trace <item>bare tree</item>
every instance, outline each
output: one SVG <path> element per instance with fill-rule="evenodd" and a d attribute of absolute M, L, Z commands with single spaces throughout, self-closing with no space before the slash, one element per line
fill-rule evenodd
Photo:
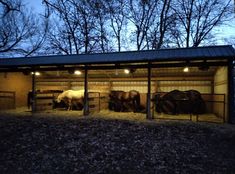
<path fill-rule="evenodd" d="M 54 26 L 49 38 L 49 42 L 52 49 L 56 51 L 56 53 L 63 54 L 72 54 L 89 53 L 93 51 L 97 44 L 96 34 L 96 19 L 94 15 L 94 10 L 91 6 L 92 2 L 84 0 L 76 1 L 78 0 L 44 0 L 44 4 L 45 3 L 48 10 L 51 14 L 51 20 L 54 21 Z"/>
<path fill-rule="evenodd" d="M 157 4 L 157 8 L 154 15 L 155 20 L 152 26 L 149 26 L 150 28 L 148 32 L 148 45 L 150 41 L 150 44 L 152 45 L 148 46 L 152 48 L 150 49 L 159 49 L 168 44 L 170 42 L 167 40 L 167 36 L 166 36 L 169 32 L 174 26 L 175 20 L 175 16 L 173 12 L 170 7 L 171 7 L 171 4 L 172 0 L 159 0 Z"/>
<path fill-rule="evenodd" d="M 177 0 L 171 7 L 174 11 L 177 17 L 178 22 L 174 30 L 172 30 L 172 36 L 177 46 L 182 47 L 188 47 L 192 46 L 196 47 L 200 45 L 204 41 L 209 39 L 209 34 L 211 34 L 212 30 L 217 27 L 222 25 L 227 20 L 231 19 L 231 11 L 232 13 L 231 4 L 231 0 L 221 1 L 223 0 L 208 0 L 204 1 L 188 0 Z"/>
<path fill-rule="evenodd" d="M 76 16 L 71 13 L 75 13 L 76 9 L 73 8 L 76 8 L 72 6 L 71 3 L 67 3 L 63 0 L 59 0 L 55 1 L 44 0 L 44 5 L 45 3 L 48 12 L 49 12 L 51 21 L 52 30 L 50 30 L 50 35 L 48 35 L 49 45 L 49 49 L 56 53 L 62 54 L 66 54 L 79 53 L 79 40 L 77 39 L 77 35 L 76 31 L 78 26 L 78 22 L 75 22 L 74 17 L 76 20 Z"/>
<path fill-rule="evenodd" d="M 154 15 L 156 14 L 157 0 L 140 0 L 136 1 L 130 0 L 128 8 L 129 14 L 127 17 L 130 22 L 134 25 L 135 28 L 134 35 L 137 48 L 137 50 L 145 49 L 148 45 L 145 41 L 146 41 L 147 34 L 149 30 L 151 25 L 155 22 L 155 18 Z"/>
<path fill-rule="evenodd" d="M 228 38 L 224 38 L 223 40 L 226 44 L 233 45 L 234 49 L 235 47 L 235 36 L 231 36 Z"/>
<path fill-rule="evenodd" d="M 121 50 L 122 44 L 121 45 L 122 37 L 122 31 L 124 27 L 124 25 L 127 25 L 126 16 L 127 16 L 126 12 L 127 13 L 126 9 L 127 5 L 127 0 L 110 0 L 112 1 L 107 1 L 108 12 L 110 20 L 110 25 L 112 32 L 113 30 L 114 36 L 117 42 L 118 52 L 122 51 Z"/>
<path fill-rule="evenodd" d="M 0 23 L 1 27 L 0 28 L 0 52 L 2 56 L 29 56 L 35 54 L 42 46 L 45 39 L 45 35 L 47 30 L 47 25 L 43 22 L 44 24 L 40 26 L 38 21 L 40 20 L 39 17 L 33 16 L 32 13 L 27 10 L 22 1 L 18 0 L 0 0 Z"/>
<path fill-rule="evenodd" d="M 50 18 L 50 31 L 47 37 L 47 52 L 55 54 L 75 54 L 97 52 L 110 52 L 114 43 L 118 51 L 122 50 L 125 44 L 135 46 L 137 50 L 148 49 L 159 49 L 163 47 L 188 47 L 211 43 L 214 33 L 211 31 L 216 27 L 222 25 L 225 21 L 229 19 L 230 9 L 230 0 L 223 1 L 219 0 L 195 1 L 197 0 L 106 0 L 43 0 L 46 8 L 45 15 Z M 0 0 L 0 4 L 4 7 L 6 13 L 3 17 L 7 16 L 9 12 L 14 11 L 18 12 L 18 9 L 13 6 L 7 6 L 3 3 L 11 0 Z M 133 49 L 133 46 L 126 49 Z M 131 32 L 132 37 L 128 37 Z M 127 28 L 127 32 L 123 31 Z M 126 42 L 121 41 L 126 39 Z"/>
<path fill-rule="evenodd" d="M 101 52 L 106 52 L 110 51 L 109 48 L 109 39 L 112 39 L 109 37 L 108 30 L 109 30 L 108 23 L 108 8 L 105 0 L 94 0 L 90 2 L 89 5 L 93 12 L 91 15 L 93 15 L 95 19 L 95 33 L 97 45 L 97 47 L 96 51 Z"/>

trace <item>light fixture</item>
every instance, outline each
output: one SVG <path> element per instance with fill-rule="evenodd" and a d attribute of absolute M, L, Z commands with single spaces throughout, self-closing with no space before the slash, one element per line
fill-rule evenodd
<path fill-rule="evenodd" d="M 31 72 L 32 76 L 34 73 L 36 76 L 40 76 L 42 74 L 40 72 L 34 71 L 36 72 Z"/>
<path fill-rule="evenodd" d="M 184 67 L 183 72 L 189 72 L 189 67 L 185 66 L 187 67 Z"/>
<path fill-rule="evenodd" d="M 79 70 L 75 70 L 74 73 L 76 75 L 81 75 L 83 73 Z"/>
<path fill-rule="evenodd" d="M 131 73 L 130 72 L 130 70 L 128 69 L 124 69 L 124 73 L 127 74 Z"/>

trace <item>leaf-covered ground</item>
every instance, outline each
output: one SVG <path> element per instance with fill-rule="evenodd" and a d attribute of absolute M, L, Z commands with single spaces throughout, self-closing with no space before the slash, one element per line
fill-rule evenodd
<path fill-rule="evenodd" d="M 56 117 L 20 116 L 21 117 L 0 115 L 0 173 L 69 173 L 87 173 L 91 174 L 106 173 L 180 173 L 235 173 L 235 125 L 199 123 L 185 121 L 171 122 L 163 121 L 159 122 L 153 121 L 127 121 L 115 119 L 107 119 L 95 117 L 90 117 L 86 118 L 82 117 L 73 119 L 69 118 Z"/>

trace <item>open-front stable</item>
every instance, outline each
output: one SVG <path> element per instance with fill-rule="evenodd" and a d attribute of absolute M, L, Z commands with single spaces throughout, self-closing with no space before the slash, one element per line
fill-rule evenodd
<path fill-rule="evenodd" d="M 88 115 L 94 111 L 98 111 L 110 109 L 110 91 L 121 91 L 128 92 L 132 90 L 138 91 L 140 95 L 140 102 L 141 112 L 146 113 L 146 118 L 150 119 L 154 118 L 187 119 L 192 119 L 192 115 L 200 121 L 210 117 L 215 117 L 224 122 L 235 123 L 234 106 L 234 64 L 235 52 L 232 46 L 213 46 L 207 47 L 172 49 L 167 49 L 143 51 L 137 51 L 113 53 L 86 54 L 76 55 L 45 56 L 26 58 L 18 58 L 0 59 L 0 80 L 1 84 L 0 89 L 0 102 L 4 101 L 9 92 L 13 92 L 14 99 L 9 99 L 10 104 L 12 100 L 16 108 L 28 105 L 28 101 L 30 101 L 32 111 L 54 109 L 54 99 L 63 91 L 71 89 L 76 90 L 84 90 L 84 101 L 83 114 Z M 175 90 L 183 91 L 194 90 L 200 92 L 201 96 L 205 103 L 206 109 L 205 114 L 193 114 L 189 113 L 185 114 L 177 113 L 173 115 L 158 113 L 155 98 L 156 94 L 162 95 Z M 1 105 L 2 109 L 9 109 L 9 105 L 5 106 Z M 31 100 L 29 100 L 28 94 L 31 89 Z M 186 101 L 176 101 L 181 104 Z M 38 77 L 36 72 L 41 72 Z M 184 72 L 186 68 L 189 68 L 187 72 Z"/>

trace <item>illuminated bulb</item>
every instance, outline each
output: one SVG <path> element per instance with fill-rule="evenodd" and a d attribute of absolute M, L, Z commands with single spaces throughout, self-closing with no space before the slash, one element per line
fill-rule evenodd
<path fill-rule="evenodd" d="M 189 67 L 185 67 L 183 70 L 183 72 L 189 72 Z"/>
<path fill-rule="evenodd" d="M 41 75 L 40 72 L 31 72 L 32 76 L 34 73 L 36 76 L 40 76 Z"/>
<path fill-rule="evenodd" d="M 83 74 L 82 73 L 81 71 L 77 70 L 76 71 L 75 69 L 74 74 L 79 75 Z"/>
<path fill-rule="evenodd" d="M 38 76 L 40 75 L 40 72 L 35 72 L 35 75 Z"/>
<path fill-rule="evenodd" d="M 124 69 L 124 73 L 129 74 L 130 72 L 130 70 L 128 69 Z"/>

